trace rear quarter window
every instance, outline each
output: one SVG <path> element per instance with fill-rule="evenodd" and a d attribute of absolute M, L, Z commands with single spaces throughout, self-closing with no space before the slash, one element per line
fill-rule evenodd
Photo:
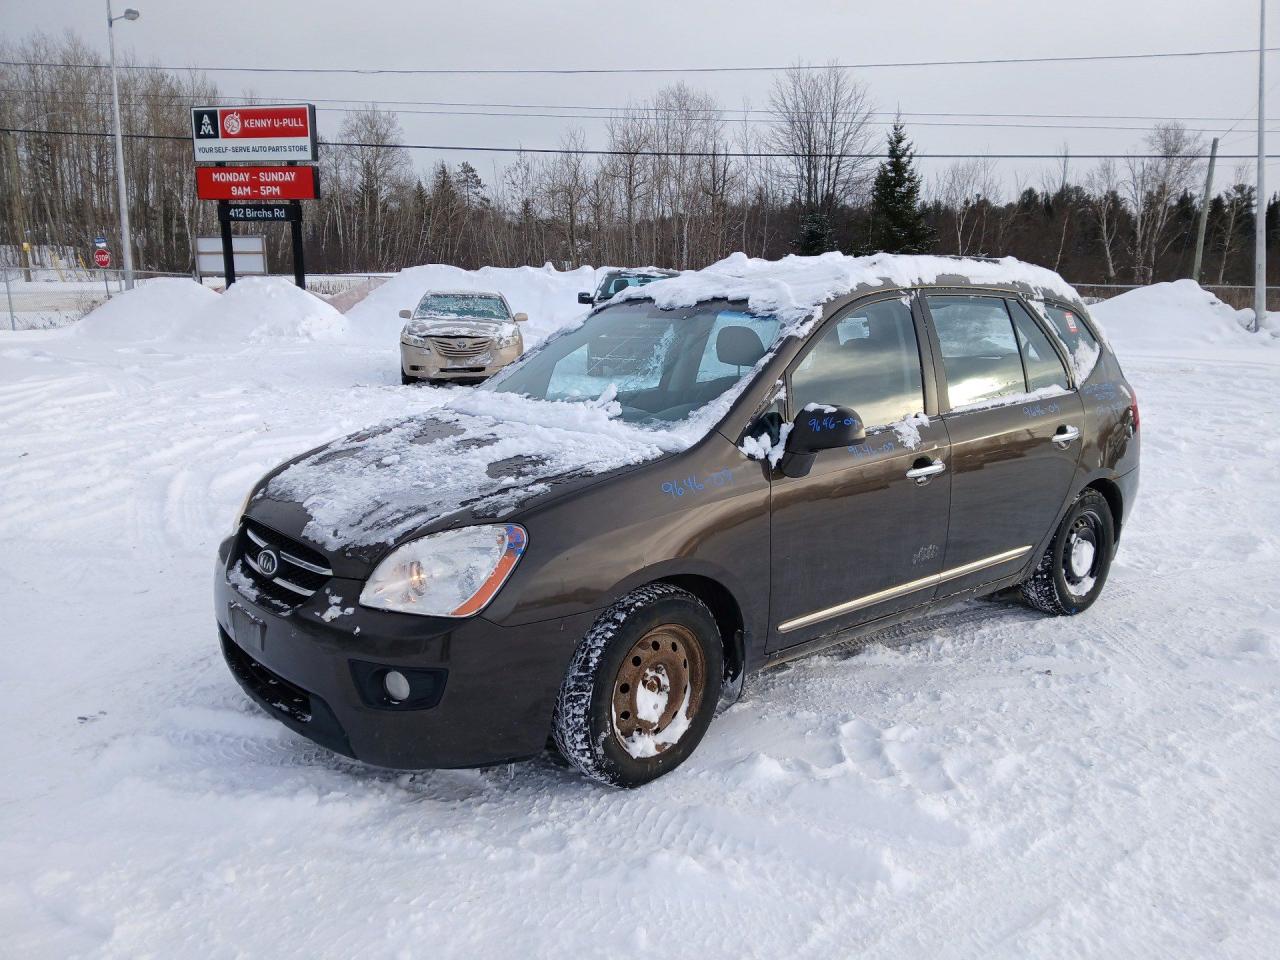
<path fill-rule="evenodd" d="M 1099 342 L 1078 312 L 1072 309 L 1052 304 L 1044 304 L 1044 313 L 1066 348 L 1076 369 L 1077 379 L 1080 383 L 1089 376 L 1097 362 L 1100 352 Z"/>

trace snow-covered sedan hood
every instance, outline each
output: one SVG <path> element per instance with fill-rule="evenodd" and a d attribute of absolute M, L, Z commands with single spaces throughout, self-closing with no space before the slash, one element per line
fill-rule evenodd
<path fill-rule="evenodd" d="M 492 337 L 509 324 L 505 321 L 449 317 L 424 316 L 415 318 L 408 323 L 412 325 L 421 325 L 425 330 L 423 335 L 434 336 Z"/>
<path fill-rule="evenodd" d="M 608 405 L 535 401 L 511 394 L 471 392 L 428 414 L 385 422 L 312 450 L 275 473 L 250 504 L 249 514 L 333 553 L 370 562 L 392 545 L 437 523 L 441 526 L 507 518 L 528 501 L 551 491 L 554 487 L 660 457 L 688 445 L 687 435 L 646 429 L 619 422 Z"/>

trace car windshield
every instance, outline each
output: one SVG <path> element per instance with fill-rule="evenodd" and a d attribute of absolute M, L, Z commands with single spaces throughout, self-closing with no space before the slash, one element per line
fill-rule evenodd
<path fill-rule="evenodd" d="M 646 285 L 655 281 L 667 279 L 667 275 L 657 274 L 645 274 L 633 275 L 618 274 L 608 276 L 603 280 L 596 294 L 596 300 L 607 300 L 619 292 L 629 287 Z"/>
<path fill-rule="evenodd" d="M 510 319 L 509 312 L 502 298 L 486 295 L 458 294 L 432 294 L 424 295 L 415 312 L 415 316 L 451 316 L 500 321 Z"/>
<path fill-rule="evenodd" d="M 536 399 L 566 401 L 618 400 L 623 422 L 655 425 L 679 421 L 732 388 L 750 371 L 777 338 L 780 324 L 776 317 L 753 315 L 726 301 L 703 303 L 694 307 L 664 310 L 647 301 L 630 301 L 601 310 L 576 329 L 548 341 L 507 374 L 484 385 L 482 389 L 520 394 Z"/>

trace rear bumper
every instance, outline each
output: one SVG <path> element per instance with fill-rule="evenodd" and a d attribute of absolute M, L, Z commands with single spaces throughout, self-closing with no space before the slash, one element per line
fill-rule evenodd
<path fill-rule="evenodd" d="M 595 613 L 507 628 L 477 617 L 459 621 L 369 610 L 358 606 L 360 582 L 335 578 L 306 602 L 285 613 L 247 596 L 226 580 L 229 539 L 221 547 L 215 578 L 215 606 L 222 652 L 235 678 L 255 702 L 286 726 L 330 750 L 376 766 L 405 769 L 476 767 L 530 757 L 543 751 L 549 735 L 555 699 L 573 651 L 595 618 Z M 390 668 L 407 673 L 418 692 L 429 686 L 416 705 L 396 705 L 379 696 L 381 677 Z"/>

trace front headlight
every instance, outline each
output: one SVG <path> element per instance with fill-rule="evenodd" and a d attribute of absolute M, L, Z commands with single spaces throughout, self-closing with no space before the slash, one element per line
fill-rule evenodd
<path fill-rule="evenodd" d="M 496 339 L 496 346 L 499 348 L 507 348 L 515 345 L 520 341 L 521 337 L 519 329 L 514 326 L 510 326 L 503 329 L 498 335 Z"/>
<path fill-rule="evenodd" d="M 399 546 L 377 566 L 361 593 L 359 603 L 367 607 L 430 616 L 462 618 L 476 614 L 489 603 L 508 578 L 527 546 L 527 535 L 523 527 L 515 524 L 464 527 L 427 536 Z"/>
<path fill-rule="evenodd" d="M 430 329 L 427 324 L 421 321 L 409 321 L 402 330 L 401 337 L 402 341 L 416 346 L 425 346 L 427 343 L 426 338 Z"/>
<path fill-rule="evenodd" d="M 257 489 L 256 483 L 248 492 L 241 503 L 233 518 L 232 535 L 238 533 L 242 519 Z"/>

